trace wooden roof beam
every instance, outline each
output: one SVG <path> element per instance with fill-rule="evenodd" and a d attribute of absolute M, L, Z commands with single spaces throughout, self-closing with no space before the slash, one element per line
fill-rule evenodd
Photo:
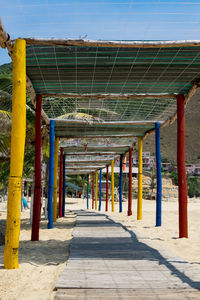
<path fill-rule="evenodd" d="M 28 46 L 29 45 L 36 45 L 57 46 L 64 46 L 95 47 L 102 47 L 123 48 L 161 48 L 182 47 L 191 47 L 200 46 L 200 40 L 189 40 L 167 41 L 108 41 L 96 40 L 70 39 L 42 39 L 26 38 L 22 38 L 26 40 Z"/>
<path fill-rule="evenodd" d="M 64 93 L 51 93 L 45 93 L 47 94 L 43 94 L 43 97 L 70 98 L 75 98 L 94 99 L 98 99 L 102 100 L 107 99 L 126 99 L 128 100 L 133 99 L 131 100 L 138 99 L 153 99 L 157 98 L 161 99 L 176 99 L 176 95 L 174 94 L 165 94 L 167 93 L 159 94 L 84 94 Z"/>

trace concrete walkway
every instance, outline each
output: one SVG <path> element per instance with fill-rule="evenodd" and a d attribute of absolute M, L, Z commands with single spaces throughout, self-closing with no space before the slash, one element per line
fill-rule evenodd
<path fill-rule="evenodd" d="M 115 223 L 108 216 L 94 212 L 77 211 L 77 223 L 73 233 L 73 237 L 70 248 L 70 256 L 67 265 L 56 286 L 57 290 L 55 300 L 66 299 L 88 299 L 92 300 L 101 299 L 171 299 L 200 299 L 200 269 L 186 262 L 178 257 L 174 257 L 167 252 L 162 253 L 155 248 L 156 244 L 152 246 L 143 241 L 139 241 L 137 236 L 119 223 Z"/>

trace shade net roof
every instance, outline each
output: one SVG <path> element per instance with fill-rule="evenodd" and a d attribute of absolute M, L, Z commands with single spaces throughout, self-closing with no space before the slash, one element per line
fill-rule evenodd
<path fill-rule="evenodd" d="M 31 45 L 27 47 L 27 72 L 34 86 L 36 93 L 43 94 L 54 93 L 58 94 L 63 93 L 148 93 L 186 93 L 192 85 L 192 80 L 199 76 L 200 58 L 200 47 L 169 47 L 145 48 L 141 47 L 135 48 L 103 47 L 89 47 L 67 46 L 63 47 L 49 46 Z"/>
<path fill-rule="evenodd" d="M 123 153 L 136 142 L 138 136 L 143 137 L 153 130 L 157 121 L 164 125 L 176 115 L 176 94 L 182 94 L 187 95 L 195 82 L 200 78 L 200 43 L 172 43 L 168 45 L 164 42 L 150 43 L 135 42 L 132 47 L 130 42 L 124 42 L 123 47 L 108 42 L 108 47 L 100 43 L 84 43 L 76 45 L 72 42 L 63 43 L 36 41 L 27 40 L 27 74 L 31 81 L 36 94 L 43 94 L 43 110 L 49 118 L 55 120 L 55 135 L 63 139 L 60 145 L 65 148 L 65 152 L 71 158 L 74 152 L 76 161 L 86 160 L 86 154 L 91 156 L 89 160 L 98 160 L 95 153 L 101 156 L 110 155 L 109 159 L 114 158 L 116 154 Z M 115 146 L 124 144 L 126 148 L 116 151 Z M 88 164 L 87 172 L 95 166 Z M 106 148 L 99 150 L 100 146 Z M 81 172 L 81 167 L 77 171 Z"/>

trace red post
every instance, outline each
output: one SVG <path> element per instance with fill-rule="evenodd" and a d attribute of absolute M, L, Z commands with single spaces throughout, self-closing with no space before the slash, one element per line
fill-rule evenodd
<path fill-rule="evenodd" d="M 92 172 L 92 209 L 94 209 L 94 172 Z"/>
<path fill-rule="evenodd" d="M 129 188 L 128 203 L 128 210 L 127 215 L 130 216 L 132 215 L 132 150 L 133 149 L 129 148 Z"/>
<path fill-rule="evenodd" d="M 35 175 L 34 192 L 33 209 L 32 224 L 32 228 L 31 241 L 35 241 L 39 240 L 39 228 L 40 224 L 41 206 L 41 119 L 42 99 L 42 95 L 37 95 L 36 100 L 35 124 Z"/>
<path fill-rule="evenodd" d="M 59 178 L 59 218 L 63 217 L 62 216 L 62 192 L 63 188 L 62 190 L 63 182 L 63 148 L 61 148 L 60 153 L 60 163 Z"/>
<path fill-rule="evenodd" d="M 106 175 L 106 202 L 105 211 L 108 211 L 108 183 L 109 171 L 108 173 L 109 169 L 109 167 L 107 164 L 106 168 L 106 172 L 107 170 Z"/>
<path fill-rule="evenodd" d="M 185 123 L 184 102 L 184 95 L 180 94 L 178 95 L 177 96 L 177 160 L 178 178 L 179 200 L 179 238 L 184 238 L 182 237 L 188 238 L 188 234 L 187 213 L 187 182 L 186 178 L 185 157 Z"/>

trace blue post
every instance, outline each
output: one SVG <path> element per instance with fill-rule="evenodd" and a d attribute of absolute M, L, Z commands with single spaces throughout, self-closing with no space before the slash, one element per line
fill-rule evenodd
<path fill-rule="evenodd" d="M 65 174 L 65 160 L 66 156 L 64 153 L 63 158 L 63 198 L 62 213 L 63 218 L 65 215 L 65 187 L 66 183 Z"/>
<path fill-rule="evenodd" d="M 161 167 L 161 162 L 160 143 L 160 124 L 161 123 L 157 122 L 155 124 L 155 133 L 156 141 L 155 139 L 156 145 L 156 163 L 157 181 L 157 186 L 156 205 L 156 226 L 161 226 L 161 219 L 162 213 L 161 213 L 162 195 L 162 186 Z"/>
<path fill-rule="evenodd" d="M 49 175 L 48 194 L 48 229 L 54 228 L 53 227 L 53 194 L 54 176 L 54 120 L 51 120 L 50 123 L 50 145 L 49 164 Z"/>
<path fill-rule="evenodd" d="M 119 212 L 122 212 L 122 177 L 123 171 L 122 166 L 123 168 L 123 154 L 121 154 L 120 157 L 120 171 L 119 186 Z"/>
<path fill-rule="evenodd" d="M 101 183 L 102 179 L 102 169 L 100 169 L 99 182 L 99 206 L 98 210 L 101 211 L 101 193 L 102 181 Z"/>
<path fill-rule="evenodd" d="M 87 209 L 89 209 L 89 175 L 87 175 Z"/>

